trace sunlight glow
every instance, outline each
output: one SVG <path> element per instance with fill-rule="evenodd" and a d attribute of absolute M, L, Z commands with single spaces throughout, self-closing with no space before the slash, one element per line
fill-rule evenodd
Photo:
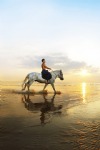
<path fill-rule="evenodd" d="M 88 75 L 88 71 L 85 69 L 83 69 L 80 74 L 83 76 L 87 76 Z"/>

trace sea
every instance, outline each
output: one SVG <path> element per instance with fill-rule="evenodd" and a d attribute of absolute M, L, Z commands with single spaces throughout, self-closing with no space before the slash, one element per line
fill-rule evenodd
<path fill-rule="evenodd" d="M 30 87 L 30 92 L 26 91 L 21 91 L 22 87 L 21 86 L 21 81 L 0 81 L 0 150 L 100 150 L 100 83 L 88 83 L 84 82 L 80 83 L 67 83 L 65 84 L 55 83 L 55 87 L 57 92 L 55 95 L 52 88 L 49 84 L 46 89 L 46 92 L 42 93 L 42 91 L 44 84 L 35 83 Z"/>

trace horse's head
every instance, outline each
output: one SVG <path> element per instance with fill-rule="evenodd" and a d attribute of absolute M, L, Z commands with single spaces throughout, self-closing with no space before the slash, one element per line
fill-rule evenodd
<path fill-rule="evenodd" d="M 59 70 L 58 78 L 60 78 L 60 80 L 64 80 L 62 70 Z"/>

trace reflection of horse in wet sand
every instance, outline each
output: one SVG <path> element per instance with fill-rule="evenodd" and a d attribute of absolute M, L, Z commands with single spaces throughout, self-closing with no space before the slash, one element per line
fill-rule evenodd
<path fill-rule="evenodd" d="M 46 83 L 46 80 L 42 78 L 41 74 L 36 72 L 29 73 L 24 80 L 22 86 L 22 90 L 25 90 L 27 86 L 29 92 L 30 85 L 31 86 L 34 81 L 41 83 L 45 83 L 45 85 L 43 89 L 43 91 L 44 91 L 48 84 L 51 84 L 52 87 L 55 93 L 56 93 L 55 87 L 54 84 L 55 80 L 57 77 L 61 80 L 64 80 L 62 71 L 60 70 L 55 70 L 57 71 L 52 71 L 51 74 L 52 78 L 48 81 L 48 83 Z"/>
<path fill-rule="evenodd" d="M 40 120 L 41 120 L 41 124 L 45 124 L 45 120 L 47 120 L 46 115 L 49 115 L 48 118 L 49 119 L 50 119 L 50 111 L 52 115 L 55 114 L 62 113 L 58 111 L 61 110 L 62 106 L 62 105 L 55 106 L 54 103 L 55 95 L 57 94 L 54 94 L 52 98 L 51 98 L 49 102 L 48 99 L 45 97 L 48 95 L 43 94 L 44 102 L 33 103 L 30 98 L 30 94 L 26 94 L 28 95 L 23 95 L 23 96 L 22 100 L 25 106 L 25 108 L 29 110 L 30 111 L 41 111 Z"/>

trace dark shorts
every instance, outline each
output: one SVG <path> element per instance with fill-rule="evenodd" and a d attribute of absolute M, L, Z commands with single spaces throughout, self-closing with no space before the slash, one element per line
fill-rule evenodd
<path fill-rule="evenodd" d="M 42 78 L 48 80 L 50 80 L 52 77 L 50 72 L 47 71 L 49 70 L 42 70 L 41 75 L 42 73 Z"/>

